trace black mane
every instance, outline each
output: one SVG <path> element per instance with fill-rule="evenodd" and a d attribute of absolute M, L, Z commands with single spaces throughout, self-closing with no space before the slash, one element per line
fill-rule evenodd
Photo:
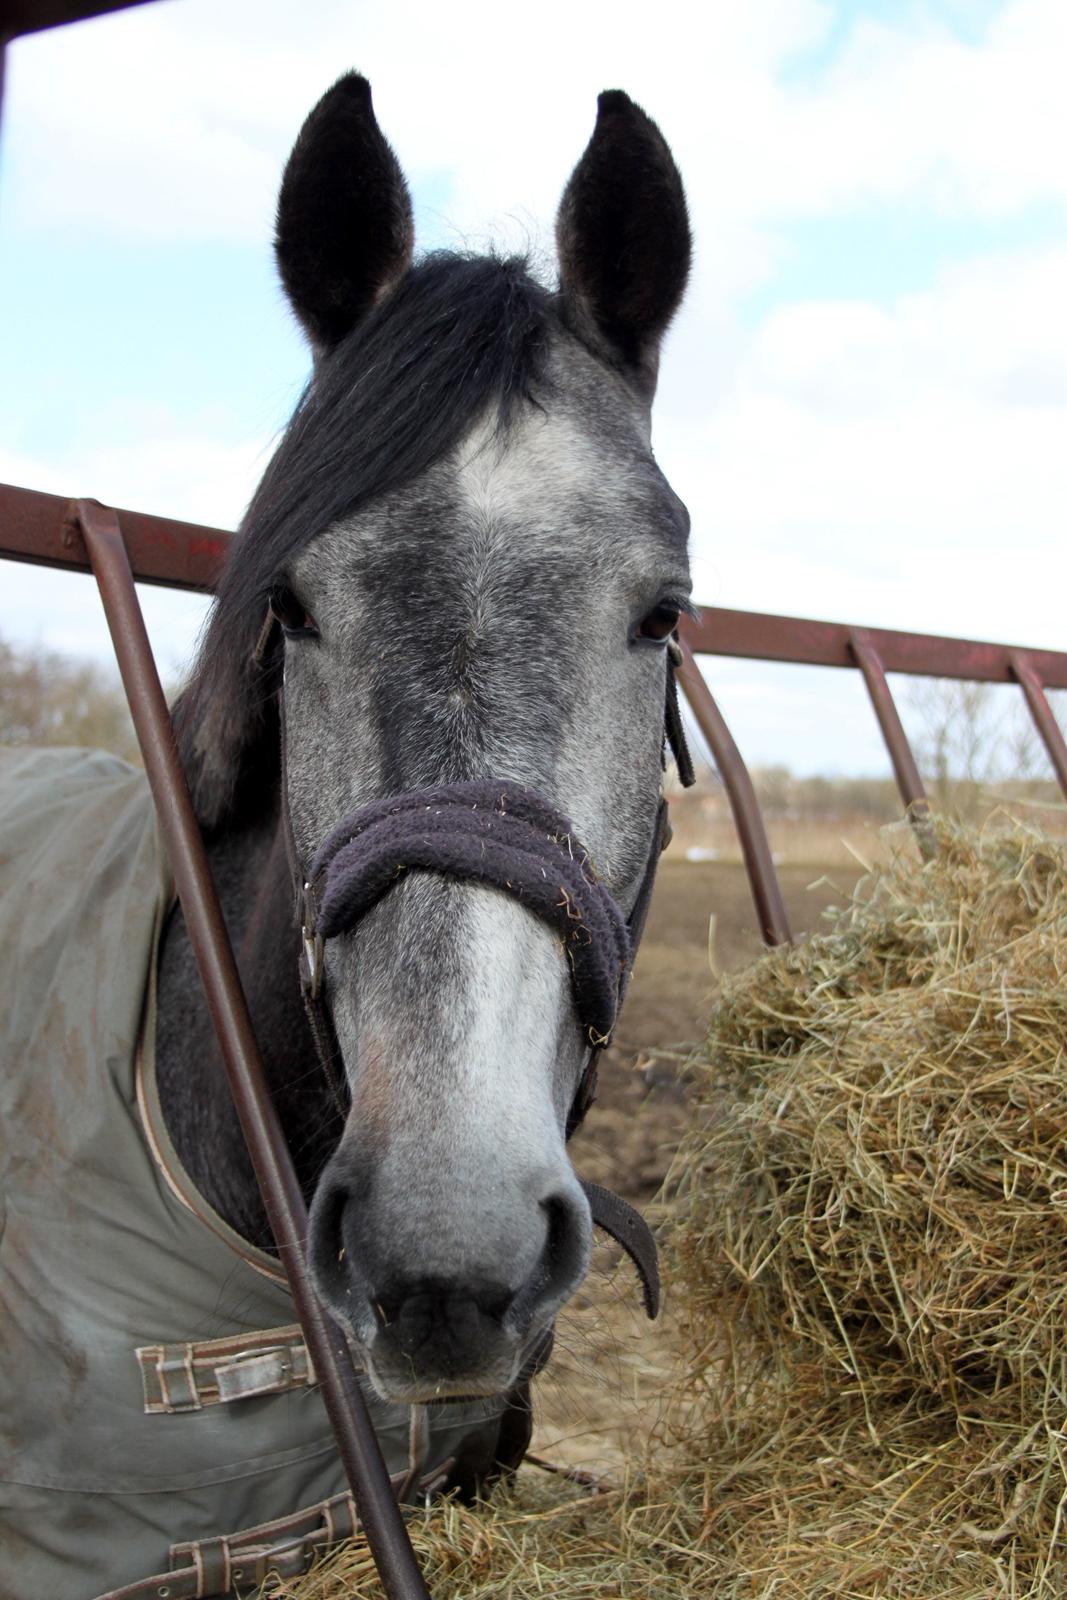
<path fill-rule="evenodd" d="M 544 353 L 554 315 L 549 294 L 529 277 L 524 261 L 439 253 L 420 262 L 317 368 L 249 506 L 222 579 L 191 681 L 174 709 L 179 742 L 202 823 L 211 828 L 270 803 L 277 786 L 277 653 L 258 664 L 252 660 L 272 584 L 313 537 L 341 518 L 416 476 L 449 453 L 492 405 L 504 427 L 543 377 Z"/>

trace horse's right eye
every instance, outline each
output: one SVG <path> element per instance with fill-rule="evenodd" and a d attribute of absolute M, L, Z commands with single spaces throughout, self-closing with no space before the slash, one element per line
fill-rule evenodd
<path fill-rule="evenodd" d="M 285 584 L 275 584 L 270 591 L 268 604 L 272 614 L 288 637 L 319 637 L 319 631 L 314 619 L 291 589 Z"/>
<path fill-rule="evenodd" d="M 680 613 L 679 607 L 667 601 L 653 608 L 637 625 L 636 638 L 664 645 L 678 625 Z"/>

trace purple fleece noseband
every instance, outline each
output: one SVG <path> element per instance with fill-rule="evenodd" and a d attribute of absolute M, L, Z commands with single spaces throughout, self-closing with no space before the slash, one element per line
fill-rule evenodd
<path fill-rule="evenodd" d="M 312 862 L 305 898 L 305 918 L 309 931 L 323 940 L 348 930 L 412 867 L 458 879 L 484 883 L 507 891 L 559 933 L 568 958 L 579 1020 L 590 1043 L 600 1048 L 610 1039 L 632 962 L 631 939 L 623 912 L 601 882 L 566 818 L 543 797 L 509 779 L 487 779 L 410 792 L 372 802 L 345 818 L 323 843 Z"/>

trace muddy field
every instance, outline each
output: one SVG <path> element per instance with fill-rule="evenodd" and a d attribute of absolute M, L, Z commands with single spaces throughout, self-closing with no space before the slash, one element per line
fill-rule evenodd
<path fill-rule="evenodd" d="M 686 1118 L 685 1059 L 702 1039 L 715 985 L 709 960 L 709 918 L 714 917 L 713 957 L 718 971 L 737 967 L 754 959 L 761 951 L 745 870 L 735 865 L 665 861 L 661 867 L 649 920 L 615 1044 L 601 1062 L 599 1098 L 571 1147 L 577 1171 L 638 1203 L 655 1222 L 655 1200 Z M 551 1461 L 614 1477 L 640 1452 L 660 1418 L 665 1399 L 677 1372 L 678 1333 L 668 1300 L 656 1325 L 644 1318 L 634 1271 L 614 1246 L 601 1245 L 586 1285 L 560 1318 L 552 1364 L 537 1384 L 535 1450 Z M 784 866 L 779 873 L 794 934 L 818 928 L 821 911 L 852 887 L 855 871 Z"/>

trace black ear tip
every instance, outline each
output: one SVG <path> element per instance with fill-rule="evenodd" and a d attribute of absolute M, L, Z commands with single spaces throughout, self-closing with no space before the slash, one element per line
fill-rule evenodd
<path fill-rule="evenodd" d="M 278 203 L 275 246 L 280 273 L 287 296 L 318 354 L 335 347 L 411 262 L 412 226 L 410 197 L 400 167 L 378 124 L 372 107 L 370 82 L 361 74 L 350 70 L 329 88 L 305 120 L 285 166 Z"/>
<path fill-rule="evenodd" d="M 629 111 L 636 109 L 634 102 L 625 92 L 619 89 L 607 89 L 598 94 L 598 113 L 602 116 Z"/>
<path fill-rule="evenodd" d="M 598 96 L 597 130 L 603 129 L 605 125 L 613 121 L 648 128 L 655 128 L 655 124 L 643 109 L 624 91 L 617 89 L 610 89 L 601 92 Z"/>
<path fill-rule="evenodd" d="M 361 74 L 353 70 L 342 75 L 320 99 L 316 111 L 325 107 L 337 108 L 342 105 L 353 110 L 366 111 L 371 110 L 371 87 L 369 81 Z"/>

